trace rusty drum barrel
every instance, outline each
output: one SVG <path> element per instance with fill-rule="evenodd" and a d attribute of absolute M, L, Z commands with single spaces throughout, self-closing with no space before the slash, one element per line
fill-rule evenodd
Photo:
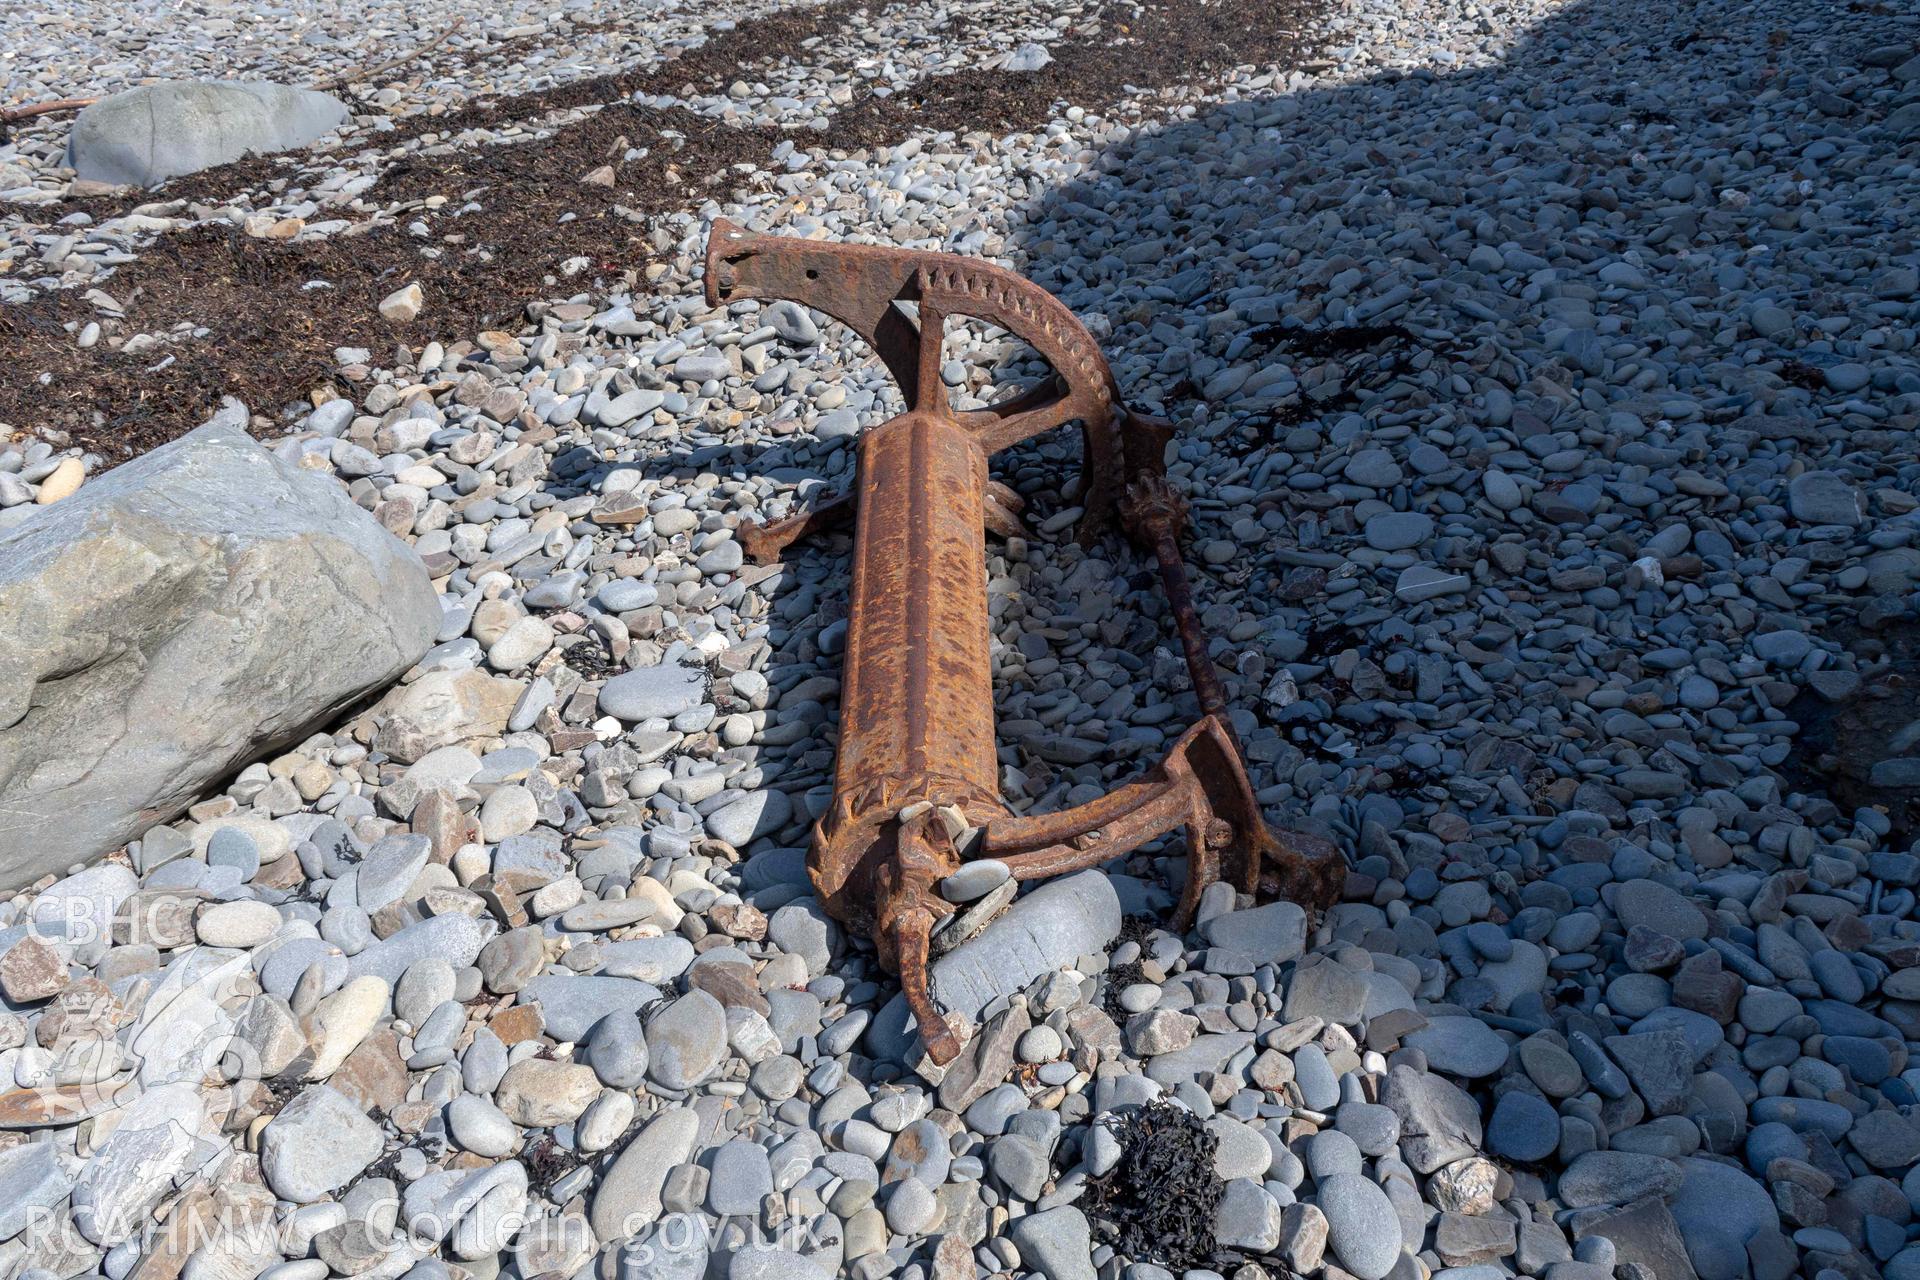
<path fill-rule="evenodd" d="M 822 823 L 815 839 L 845 848 L 841 857 L 816 859 L 832 878 L 816 885 L 841 918 L 863 918 L 872 908 L 873 876 L 892 853 L 893 822 L 899 808 L 921 801 L 957 805 L 977 822 L 999 811 L 983 525 L 988 458 L 962 424 L 934 413 L 909 413 L 863 433 L 858 443 L 857 514 L 835 790 L 838 807 Z"/>
<path fill-rule="evenodd" d="M 857 523 L 837 781 L 847 791 L 878 777 L 898 778 L 909 796 L 951 802 L 998 795 L 983 527 L 987 460 L 961 425 L 931 415 L 910 413 L 862 436 L 859 447 Z"/>

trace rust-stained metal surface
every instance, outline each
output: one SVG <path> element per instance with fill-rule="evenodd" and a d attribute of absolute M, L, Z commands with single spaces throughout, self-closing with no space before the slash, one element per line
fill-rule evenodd
<path fill-rule="evenodd" d="M 1018 879 L 1037 879 L 1104 863 L 1180 827 L 1185 829 L 1190 866 L 1175 924 L 1188 925 L 1206 885 L 1224 877 L 1240 890 L 1321 907 L 1333 901 L 1344 879 L 1344 861 L 1330 843 L 1305 833 L 1274 834 L 1260 812 L 1226 713 L 1224 689 L 1207 651 L 1178 542 L 1186 508 L 1163 474 L 1170 426 L 1120 406 L 1105 358 L 1077 318 L 1045 290 L 999 267 L 944 254 L 763 236 L 716 219 L 706 251 L 706 292 L 711 306 L 742 298 L 795 300 L 842 321 L 873 348 L 901 388 L 908 410 L 860 436 L 854 489 L 787 519 L 742 532 L 748 555 L 765 562 L 808 533 L 854 521 L 855 538 L 836 777 L 831 807 L 815 826 L 807 866 L 816 891 L 831 914 L 872 938 L 884 964 L 898 974 L 931 1059 L 948 1063 L 962 1048 L 961 1029 L 937 1009 L 927 985 L 928 941 L 937 922 L 954 911 L 936 887 L 968 858 L 1000 858 Z M 1024 817 L 1010 813 L 998 795 L 984 534 L 1019 530 L 1019 498 L 988 478 L 988 457 L 998 450 L 1073 421 L 1082 427 L 1086 464 L 1081 539 L 1094 540 L 1118 524 L 1158 565 L 1203 715 L 1151 771 L 1096 800 L 1059 813 Z M 1015 333 L 1053 365 L 1054 380 L 983 410 L 953 412 L 939 376 L 945 319 L 971 316 Z"/>

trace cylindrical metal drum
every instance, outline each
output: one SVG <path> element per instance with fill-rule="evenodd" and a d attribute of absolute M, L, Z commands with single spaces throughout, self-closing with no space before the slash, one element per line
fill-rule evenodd
<path fill-rule="evenodd" d="M 960 424 L 930 415 L 912 413 L 860 437 L 857 532 L 842 700 L 838 785 L 848 791 L 882 775 L 901 779 L 907 790 L 947 797 L 958 783 L 967 794 L 998 795 L 983 527 L 987 458 Z"/>
<path fill-rule="evenodd" d="M 988 458 L 963 425 L 935 414 L 909 413 L 866 432 L 859 440 L 856 532 L 843 685 L 834 811 L 824 819 L 816 838 L 839 847 L 838 856 L 813 859 L 817 889 L 842 919 L 862 919 L 874 910 L 874 875 L 893 853 L 892 821 L 900 807 L 919 801 L 957 805 L 977 822 L 999 811 L 983 525 Z"/>

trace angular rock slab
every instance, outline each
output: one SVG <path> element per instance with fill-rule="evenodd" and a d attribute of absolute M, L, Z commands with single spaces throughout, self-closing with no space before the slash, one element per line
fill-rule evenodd
<path fill-rule="evenodd" d="M 218 81 L 178 81 L 143 86 L 105 98 L 78 113 L 70 133 L 64 163 L 85 180 L 143 186 L 238 159 L 250 153 L 271 153 L 305 146 L 346 123 L 351 113 L 345 103 L 326 93 L 262 82 Z"/>
<path fill-rule="evenodd" d="M 1123 909 L 1112 877 L 1093 868 L 1049 881 L 1022 896 L 976 936 L 930 964 L 930 986 L 938 1006 L 974 1024 L 982 1010 L 1001 997 L 1020 991 L 1040 975 L 1068 966 L 1081 956 L 1109 949 L 1120 930 Z M 873 1020 L 865 1039 L 869 1053 L 882 1058 L 900 1058 L 910 1050 L 914 1022 L 903 995 L 896 993 Z"/>
<path fill-rule="evenodd" d="M 931 967 L 931 984 L 937 1003 L 972 1022 L 994 1000 L 1022 989 L 1040 975 L 1071 965 L 1079 956 L 1106 950 L 1120 930 L 1122 916 L 1118 897 L 1110 878 L 1097 870 L 1086 870 L 1047 882 L 1023 896 L 977 936 L 936 960 Z"/>
<path fill-rule="evenodd" d="M 176 815 L 221 777 L 302 737 L 407 670 L 433 642 L 442 611 L 419 556 L 359 509 L 336 479 L 297 469 L 259 446 L 245 433 L 245 408 L 231 401 L 209 424 L 111 472 L 0 534 L 0 821 L 0 889 L 20 888 L 43 874 L 95 859 Z"/>

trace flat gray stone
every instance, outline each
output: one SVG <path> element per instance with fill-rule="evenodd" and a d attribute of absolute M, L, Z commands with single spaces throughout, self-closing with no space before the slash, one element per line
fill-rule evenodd
<path fill-rule="evenodd" d="M 981 933 L 937 960 L 931 967 L 932 987 L 938 1005 L 971 1021 L 992 1001 L 1024 989 L 1033 979 L 1071 964 L 1078 956 L 1105 951 L 1119 933 L 1121 918 L 1119 899 L 1109 878 L 1095 869 L 1049 881 L 1019 899 Z"/>
<path fill-rule="evenodd" d="M 1214 1228 L 1217 1243 L 1224 1248 L 1242 1249 L 1257 1253 L 1268 1253 L 1279 1247 L 1284 1213 L 1281 1205 L 1252 1177 L 1235 1177 L 1226 1180 L 1215 1211 Z"/>
<path fill-rule="evenodd" d="M 1822 471 L 1808 471 L 1794 478 L 1788 485 L 1789 510 L 1796 520 L 1808 525 L 1842 525 L 1850 527 L 1859 524 L 1862 518 L 1860 498 L 1855 488 L 1837 473 Z"/>
<path fill-rule="evenodd" d="M 693 989 L 663 1008 L 644 1025 L 649 1054 L 648 1076 L 668 1089 L 689 1089 L 706 1079 L 727 1056 L 727 1013 L 719 1001 L 703 990 Z"/>
<path fill-rule="evenodd" d="M 1568 1208 L 1583 1208 L 1602 1205 L 1625 1205 L 1652 1195 L 1667 1201 L 1679 1190 L 1682 1180 L 1681 1167 L 1663 1157 L 1632 1152 L 1607 1150 L 1587 1152 L 1576 1158 L 1561 1175 L 1559 1181 L 1559 1198 Z"/>
<path fill-rule="evenodd" d="M 1652 880 L 1634 879 L 1619 885 L 1614 891 L 1613 909 L 1627 929 L 1641 926 L 1683 941 L 1706 938 L 1708 922 L 1701 909 L 1675 890 Z"/>
<path fill-rule="evenodd" d="M 520 990 L 516 1002 L 523 1004 L 536 1003 L 541 1007 L 546 1033 L 559 1041 L 581 1041 L 601 1019 L 614 1012 L 635 1013 L 661 998 L 661 990 L 649 983 L 630 978 L 606 976 L 566 976 L 551 974 L 532 978 Z"/>
<path fill-rule="evenodd" d="M 452 914 L 432 917 L 408 926 L 358 953 L 347 961 L 348 978 L 377 976 L 394 985 L 415 962 L 428 956 L 440 956 L 456 969 L 472 964 L 497 927 L 491 919 Z"/>
<path fill-rule="evenodd" d="M 598 705 L 603 713 L 630 722 L 659 718 L 671 718 L 702 704 L 706 698 L 707 677 L 703 668 L 675 663 L 662 663 L 656 666 L 630 671 L 613 677 L 599 690 Z"/>
<path fill-rule="evenodd" d="M 1381 1103 L 1394 1112 L 1401 1122 L 1401 1155 L 1417 1173 L 1427 1174 L 1455 1161 L 1479 1154 L 1482 1132 L 1479 1106 L 1468 1094 L 1441 1077 L 1402 1065 L 1390 1068 L 1381 1090 Z"/>
<path fill-rule="evenodd" d="M 735 1252 L 727 1262 L 726 1280 L 832 1280 L 832 1276 L 817 1263 L 802 1254 L 775 1248 L 751 1247 Z"/>
<path fill-rule="evenodd" d="M 61 1168 L 56 1155 L 56 1147 L 53 1141 L 31 1141 L 0 1152 L 0 1187 L 5 1187 L 5 1198 L 0 1203 L 0 1241 L 10 1240 L 28 1227 L 40 1213 L 64 1202 L 71 1189 L 71 1180 Z"/>
<path fill-rule="evenodd" d="M 1739 1274 L 1747 1256 L 1747 1244 L 1758 1234 L 1780 1230 L 1779 1212 L 1765 1185 L 1738 1168 L 1697 1156 L 1674 1165 L 1679 1176 L 1678 1189 L 1671 1202 L 1672 1216 L 1696 1270 L 1702 1277 Z"/>
<path fill-rule="evenodd" d="M 658 1219 L 662 1210 L 661 1194 L 669 1170 L 689 1157 L 702 1127 L 699 1115 L 690 1107 L 671 1107 L 647 1122 L 645 1127 L 624 1147 L 603 1176 L 594 1195 L 590 1211 L 590 1222 L 597 1240 L 608 1243 L 626 1239 Z"/>
<path fill-rule="evenodd" d="M 706 1205 L 712 1213 L 723 1216 L 758 1214 L 762 1199 L 773 1192 L 774 1184 L 767 1150 L 755 1142 L 738 1139 L 720 1145 L 713 1153 Z"/>
<path fill-rule="evenodd" d="M 1391 1200 L 1377 1184 L 1358 1173 L 1335 1173 L 1320 1183 L 1314 1200 L 1327 1219 L 1329 1249 L 1345 1269 L 1361 1280 L 1382 1280 L 1394 1266 L 1402 1252 L 1401 1222 Z"/>
<path fill-rule="evenodd" d="M 638 1089 L 644 1081 L 648 1060 L 648 1049 L 641 1024 L 636 1014 L 616 1012 L 599 1019 L 587 1040 L 585 1058 L 603 1084 L 615 1089 Z"/>
<path fill-rule="evenodd" d="M 788 903 L 775 911 L 768 921 L 768 938 L 785 953 L 799 956 L 806 962 L 809 973 L 817 975 L 827 972 L 839 934 L 839 928 L 814 897 L 807 896 Z"/>
<path fill-rule="evenodd" d="M 262 1130 L 260 1140 L 262 1173 L 277 1196 L 301 1204 L 316 1201 L 350 1182 L 381 1154 L 385 1144 L 380 1128 L 344 1095 L 329 1086 L 317 1084 L 302 1090 Z"/>
<path fill-rule="evenodd" d="M 427 837 L 413 834 L 394 834 L 380 839 L 369 851 L 358 867 L 355 877 L 355 898 L 360 909 L 370 913 L 400 899 L 424 868 L 432 853 L 432 842 Z"/>
<path fill-rule="evenodd" d="M 1201 931 L 1211 945 L 1242 953 L 1262 964 L 1278 964 L 1298 958 L 1304 950 L 1306 935 L 1306 917 L 1304 909 L 1292 902 L 1279 901 L 1246 910 L 1227 912 L 1205 922 Z"/>
<path fill-rule="evenodd" d="M 946 900 L 955 903 L 966 903 L 974 901 L 996 888 L 1010 877 L 1010 870 L 1004 861 L 984 858 L 964 864 L 961 869 L 940 882 L 939 891 Z"/>
<path fill-rule="evenodd" d="M 695 951 L 692 943 L 676 935 L 669 934 L 657 937 L 625 940 L 601 944 L 602 976 L 630 978 L 656 984 L 670 982 L 686 971 L 694 959 Z"/>
<path fill-rule="evenodd" d="M 745 793 L 742 798 L 706 815 L 703 823 L 708 834 L 738 848 L 743 848 L 757 838 L 777 833 L 789 821 L 792 811 L 791 801 L 785 792 L 770 788 Z"/>
<path fill-rule="evenodd" d="M 1422 545 L 1431 539 L 1434 531 L 1434 519 L 1423 513 L 1387 512 L 1373 517 L 1366 522 L 1364 536 L 1368 545 L 1376 550 L 1389 551 L 1405 550 Z"/>
<path fill-rule="evenodd" d="M 1427 1026 L 1407 1036 L 1404 1043 L 1425 1053 L 1433 1069 L 1464 1078 L 1475 1079 L 1497 1073 L 1508 1059 L 1509 1047 L 1492 1028 L 1477 1018 L 1463 1015 L 1445 1015 L 1432 1018 Z"/>
<path fill-rule="evenodd" d="M 1511 1090 L 1500 1097 L 1487 1126 L 1486 1134 L 1489 1150 L 1511 1159 L 1531 1162 L 1544 1159 L 1558 1148 L 1560 1133 L 1558 1115 L 1553 1106 L 1541 1098 L 1520 1090 Z"/>
<path fill-rule="evenodd" d="M 1020 1253 L 1023 1266 L 1049 1280 L 1095 1280 L 1096 1271 L 1091 1260 L 1092 1245 L 1090 1227 L 1082 1211 L 1071 1206 L 1063 1206 L 1019 1217 L 1008 1224 L 1008 1231 Z"/>

